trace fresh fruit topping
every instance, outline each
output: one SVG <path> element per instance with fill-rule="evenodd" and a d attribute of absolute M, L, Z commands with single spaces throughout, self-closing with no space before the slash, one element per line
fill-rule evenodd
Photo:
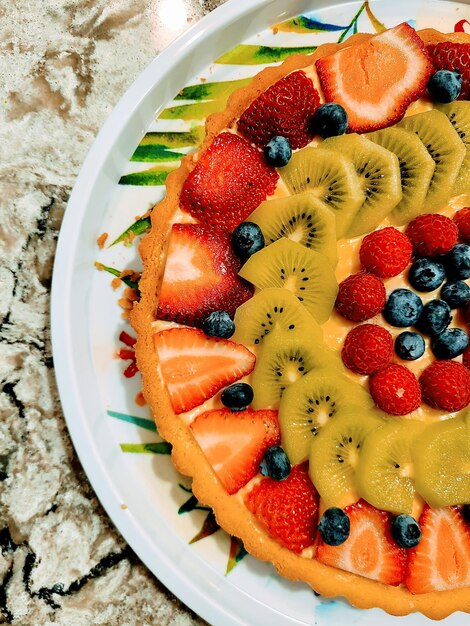
<path fill-rule="evenodd" d="M 291 471 L 291 465 L 287 456 L 283 449 L 279 446 L 272 446 L 266 450 L 262 461 L 260 465 L 260 471 L 263 476 L 268 476 L 277 481 L 285 480 L 289 475 Z"/>
<path fill-rule="evenodd" d="M 319 95 L 312 82 L 303 71 L 299 70 L 289 74 L 272 85 L 259 96 L 241 116 L 238 122 L 238 131 L 251 142 L 263 147 L 272 137 L 280 135 L 288 139 L 293 149 L 303 148 L 313 138 L 309 129 L 310 119 L 315 112 L 320 102 Z"/>
<path fill-rule="evenodd" d="M 438 288 L 443 282 L 445 278 L 445 269 L 443 264 L 434 260 L 425 258 L 420 258 L 414 262 L 409 271 L 408 278 L 410 283 L 417 291 L 424 292 L 429 292 Z"/>
<path fill-rule="evenodd" d="M 426 368 L 421 375 L 419 380 L 421 387 L 423 400 L 433 408 L 440 409 L 450 412 L 458 411 L 466 407 L 470 402 L 470 373 L 464 365 L 454 361 L 436 361 Z"/>
<path fill-rule="evenodd" d="M 336 507 L 332 507 L 324 511 L 318 526 L 318 530 L 324 543 L 330 546 L 338 546 L 345 542 L 349 536 L 350 532 L 350 521 L 348 516 L 343 509 Z"/>
<path fill-rule="evenodd" d="M 410 222 L 406 230 L 406 234 L 411 242 L 413 247 L 414 254 L 418 256 L 427 256 L 431 257 L 438 256 L 445 254 L 451 250 L 457 242 L 458 236 L 458 229 L 455 223 L 449 218 L 443 215 L 427 213 L 419 216 Z"/>
<path fill-rule="evenodd" d="M 431 77 L 427 86 L 431 98 L 440 103 L 451 103 L 459 97 L 462 87 L 462 78 L 459 71 L 443 70 L 437 70 Z"/>
<path fill-rule="evenodd" d="M 405 573 L 406 561 L 406 551 L 398 546 L 393 540 L 390 532 L 391 514 L 377 510 L 362 500 L 344 509 L 350 520 L 350 529 L 349 538 L 340 546 L 330 546 L 320 540 L 316 554 L 317 560 L 327 565 L 390 585 L 397 586 L 402 582 Z"/>
<path fill-rule="evenodd" d="M 423 310 L 423 304 L 420 297 L 413 292 L 407 289 L 401 288 L 393 291 L 390 295 L 385 306 L 383 313 L 385 318 L 390 325 L 397 327 L 403 327 L 414 326 L 422 314 Z"/>
<path fill-rule="evenodd" d="M 465 147 L 466 151 L 464 159 L 458 174 L 456 182 L 451 195 L 470 194 L 470 102 L 457 101 L 449 104 L 437 105 L 438 110 L 445 114 L 458 134 Z"/>
<path fill-rule="evenodd" d="M 317 60 L 316 66 L 324 93 L 327 101 L 340 103 L 347 111 L 350 131 L 362 133 L 392 125 L 402 118 L 410 103 L 420 98 L 425 89 L 433 68 L 422 42 L 414 29 L 407 24 L 403 23 L 373 37 L 368 41 L 344 48 L 335 53 Z"/>
<path fill-rule="evenodd" d="M 233 253 L 230 244 L 230 236 L 225 233 L 216 233 L 203 225 L 193 224 L 175 224 L 172 228 L 157 310 L 157 318 L 197 327 L 211 312 L 223 310 L 230 315 L 234 314 L 237 307 L 251 297 L 253 289 L 240 278 L 237 273 L 242 263 Z"/>
<path fill-rule="evenodd" d="M 264 148 L 264 154 L 267 164 L 274 167 L 283 167 L 288 163 L 292 155 L 292 151 L 290 143 L 286 137 L 280 136 L 274 136 L 266 145 Z"/>
<path fill-rule="evenodd" d="M 412 247 L 409 238 L 394 227 L 387 227 L 382 229 L 372 232 L 363 239 L 360 249 L 360 259 L 363 266 L 366 270 L 380 277 L 385 278 L 396 276 L 402 272 L 406 268 L 410 261 L 412 252 Z"/>
<path fill-rule="evenodd" d="M 425 342 L 422 336 L 418 333 L 409 331 L 405 331 L 398 335 L 395 340 L 395 353 L 402 359 L 411 361 L 419 359 L 425 353 Z"/>
<path fill-rule="evenodd" d="M 232 230 L 250 214 L 266 197 L 274 192 L 278 178 L 277 172 L 266 164 L 262 153 L 243 138 L 228 132 L 223 132 L 215 138 L 211 145 L 200 157 L 195 167 L 188 176 L 183 186 L 180 198 L 181 208 L 203 223 L 223 231 Z"/>
<path fill-rule="evenodd" d="M 256 224 L 252 222 L 246 221 L 238 225 L 234 230 L 231 237 L 232 248 L 235 253 L 240 259 L 244 261 L 252 255 L 260 250 L 264 247 L 265 243 L 264 237 L 260 227 Z"/>
<path fill-rule="evenodd" d="M 459 240 L 465 243 L 470 243 L 470 207 L 464 207 L 455 214 L 453 219 L 457 226 L 459 231 Z"/>
<path fill-rule="evenodd" d="M 313 135 L 317 134 L 324 138 L 343 135 L 346 131 L 348 127 L 348 117 L 345 109 L 339 104 L 331 102 L 321 105 L 316 111 L 311 120 L 310 130 Z"/>
<path fill-rule="evenodd" d="M 420 386 L 416 377 L 410 370 L 401 365 L 396 364 L 392 364 L 372 375 L 369 380 L 369 386 L 372 397 L 379 408 L 392 415 L 407 415 L 419 407 L 421 400 L 421 393 Z"/>
<path fill-rule="evenodd" d="M 174 328 L 158 332 L 153 337 L 158 356 L 163 380 L 168 390 L 173 408 L 176 414 L 187 411 L 201 404 L 227 385 L 232 383 L 251 372 L 255 364 L 255 356 L 245 347 L 227 340 L 209 337 L 199 330 L 187 328 Z"/>
<path fill-rule="evenodd" d="M 259 289 L 274 287 L 283 288 L 293 293 L 318 323 L 322 324 L 328 320 L 332 312 L 338 291 L 338 286 L 334 271 L 327 257 L 286 238 L 282 237 L 251 257 L 240 270 L 239 275 L 246 280 L 252 283 Z"/>
<path fill-rule="evenodd" d="M 259 472 L 259 465 L 267 449 L 278 443 L 280 437 L 276 412 L 267 410 L 259 411 L 246 410 L 235 414 L 228 409 L 221 409 L 206 412 L 200 415 L 191 423 L 190 427 L 195 438 L 220 481 L 229 494 L 234 494 L 251 480 Z"/>
<path fill-rule="evenodd" d="M 463 364 L 467 369 L 470 368 L 470 347 L 466 347 L 468 348 L 463 352 L 463 358 L 462 360 Z"/>
<path fill-rule="evenodd" d="M 421 530 L 418 522 L 411 515 L 401 514 L 394 519 L 391 526 L 391 534 L 395 542 L 401 547 L 407 549 L 415 547 L 418 545 L 421 539 Z"/>
<path fill-rule="evenodd" d="M 453 278 L 466 280 L 466 279 L 470 278 L 470 246 L 464 243 L 456 245 L 446 256 L 445 261 L 447 275 Z"/>
<path fill-rule="evenodd" d="M 393 340 L 391 335 L 385 328 L 371 324 L 365 324 L 353 328 L 347 335 L 341 354 L 344 365 L 349 369 L 359 374 L 370 374 L 384 367 L 390 362 L 393 352 Z"/>
<path fill-rule="evenodd" d="M 463 307 L 470 301 L 470 288 L 464 281 L 448 281 L 443 286 L 440 293 L 441 297 L 450 307 L 452 309 Z"/>
<path fill-rule="evenodd" d="M 223 405 L 235 412 L 245 410 L 251 403 L 254 396 L 252 387 L 249 384 L 241 382 L 243 383 L 236 383 L 224 389 L 221 395 L 221 401 Z"/>
<path fill-rule="evenodd" d="M 460 355 L 465 351 L 469 344 L 469 340 L 467 332 L 465 330 L 458 328 L 452 328 L 446 330 L 432 339 L 431 347 L 434 355 L 439 359 L 452 359 Z"/>
<path fill-rule="evenodd" d="M 468 100 L 470 97 L 470 43 L 456 43 L 448 41 L 439 43 L 433 46 L 428 46 L 428 52 L 436 69 L 443 69 L 460 72 L 462 80 L 462 87 L 459 98 L 462 100 Z"/>
<path fill-rule="evenodd" d="M 245 498 L 245 504 L 269 534 L 281 544 L 294 552 L 299 553 L 305 548 L 313 544 L 315 538 L 318 515 L 318 495 L 309 478 L 307 464 L 293 466 L 288 478 L 280 482 L 268 477 L 260 481 Z"/>
<path fill-rule="evenodd" d="M 226 311 L 214 311 L 201 321 L 201 328 L 207 336 L 213 336 L 228 339 L 235 333 L 235 327 L 233 321 L 230 316 Z"/>
<path fill-rule="evenodd" d="M 360 322 L 365 321 L 379 314 L 384 308 L 386 297 L 386 292 L 382 281 L 374 275 L 364 271 L 361 271 L 346 278 L 339 286 L 339 290 L 335 305 L 338 313 L 347 319 L 356 322 Z"/>
<path fill-rule="evenodd" d="M 442 300 L 430 300 L 424 307 L 417 323 L 417 326 L 421 332 L 430 336 L 437 335 L 444 331 L 450 323 L 452 319 L 451 310 L 448 304 Z"/>

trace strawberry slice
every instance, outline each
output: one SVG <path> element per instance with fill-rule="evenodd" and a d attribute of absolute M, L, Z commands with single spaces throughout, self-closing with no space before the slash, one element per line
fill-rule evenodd
<path fill-rule="evenodd" d="M 467 101 L 470 97 L 470 43 L 441 42 L 436 45 L 430 45 L 427 49 L 436 70 L 446 69 L 447 70 L 458 70 L 462 78 L 462 88 L 458 99 Z"/>
<path fill-rule="evenodd" d="M 274 192 L 278 178 L 276 170 L 266 164 L 262 153 L 245 139 L 229 132 L 223 132 L 215 138 L 210 147 L 204 152 L 184 183 L 180 198 L 180 207 L 205 224 L 221 230 L 232 230 L 249 216 L 258 205 Z"/>
<path fill-rule="evenodd" d="M 229 494 L 234 494 L 251 480 L 259 471 L 259 465 L 267 448 L 280 443 L 280 434 L 276 411 L 266 410 L 255 411 L 250 409 L 239 412 L 233 412 L 229 409 L 222 409 L 209 411 L 198 416 L 192 423 L 190 427 L 194 436 L 224 487 Z"/>
<path fill-rule="evenodd" d="M 198 224 L 174 224 L 172 229 L 157 311 L 157 318 L 197 327 L 210 312 L 223 309 L 233 316 L 237 307 L 252 296 L 253 288 L 237 275 L 242 263 L 232 251 L 229 233 L 216 232 Z"/>
<path fill-rule="evenodd" d="M 349 131 L 361 133 L 387 127 L 402 119 L 410 103 L 421 97 L 434 70 L 424 45 L 414 29 L 405 22 L 393 28 L 372 37 L 368 41 L 348 47 L 316 61 L 316 66 L 327 101 L 341 104 L 347 111 L 349 123 Z"/>
<path fill-rule="evenodd" d="M 345 508 L 350 520 L 350 535 L 344 543 L 336 547 L 328 545 L 320 541 L 315 558 L 324 564 L 390 585 L 396 586 L 400 584 L 404 578 L 406 565 L 406 551 L 395 543 L 391 536 L 390 527 L 392 518 L 391 514 L 377 509 L 363 500 Z"/>
<path fill-rule="evenodd" d="M 258 483 L 245 498 L 245 504 L 269 534 L 285 547 L 297 553 L 314 543 L 318 518 L 318 495 L 308 475 L 308 463 L 293 467 L 289 476 L 284 480 L 279 482 L 271 478 L 265 478 Z"/>
<path fill-rule="evenodd" d="M 201 330 L 186 328 L 173 328 L 155 333 L 154 342 L 159 358 L 162 376 L 168 390 L 174 411 L 178 414 L 189 410 L 201 404 L 227 385 L 231 384 L 252 371 L 255 363 L 255 356 L 244 346 L 231 341 L 207 336 Z"/>
<path fill-rule="evenodd" d="M 293 149 L 303 148 L 313 137 L 309 130 L 309 123 L 320 103 L 320 97 L 311 80 L 303 71 L 299 70 L 291 73 L 281 79 L 270 87 L 257 98 L 240 117 L 238 124 L 238 131 L 250 141 L 262 147 L 266 145 L 271 138 L 278 135 L 286 137 L 289 141 Z"/>
<path fill-rule="evenodd" d="M 448 590 L 470 586 L 470 530 L 461 513 L 457 507 L 433 508 L 426 506 L 419 520 L 422 533 L 421 541 L 417 546 L 409 551 L 408 565 L 405 582 L 411 593 L 416 594 Z"/>

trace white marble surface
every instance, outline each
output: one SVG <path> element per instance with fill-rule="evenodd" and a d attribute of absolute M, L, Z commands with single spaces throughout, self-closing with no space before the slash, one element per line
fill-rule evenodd
<path fill-rule="evenodd" d="M 102 123 L 126 89 L 155 55 L 186 27 L 219 4 L 221 0 L 1 0 L 0 9 L 0 282 L 3 296 L 0 305 L 0 624 L 86 626 L 196 624 L 203 623 L 165 590 L 125 544 L 98 503 L 70 444 L 56 390 L 49 332 L 49 295 L 55 246 L 65 206 L 81 164 Z"/>

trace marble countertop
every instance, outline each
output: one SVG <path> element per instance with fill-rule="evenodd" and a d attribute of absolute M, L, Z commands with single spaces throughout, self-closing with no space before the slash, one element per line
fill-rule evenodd
<path fill-rule="evenodd" d="M 0 300 L 0 373 L 2 389 L 0 396 L 0 624 L 90 626 L 95 624 L 133 626 L 204 623 L 176 599 L 146 569 L 115 530 L 97 500 L 75 454 L 64 421 L 56 389 L 50 341 L 49 310 L 52 262 L 63 213 L 77 173 L 100 127 L 126 89 L 160 50 L 184 29 L 223 2 L 219 0 L 8 0 L 0 5 L 0 282 L 4 299 Z M 167 20 L 172 11 L 177 11 L 178 20 Z"/>

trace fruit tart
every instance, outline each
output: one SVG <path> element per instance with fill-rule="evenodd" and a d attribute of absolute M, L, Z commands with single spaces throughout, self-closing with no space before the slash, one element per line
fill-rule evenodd
<path fill-rule="evenodd" d="M 137 334 L 136 352 L 145 395 L 162 436 L 172 444 L 176 469 L 191 477 L 196 498 L 213 508 L 219 525 L 243 541 L 248 553 L 273 563 L 282 576 L 307 582 L 318 594 L 345 596 L 355 607 L 380 607 L 396 616 L 418 611 L 437 620 L 457 610 L 470 612 L 470 411 L 470 352 L 467 325 L 470 319 L 470 36 L 460 32 L 448 35 L 432 30 L 417 31 L 405 23 L 376 35 L 356 34 L 344 43 L 321 45 L 314 54 L 290 56 L 282 65 L 264 70 L 229 99 L 226 110 L 207 118 L 204 144 L 168 177 L 166 198 L 152 211 L 152 229 L 139 246 L 145 269 L 140 284 L 141 298 L 130 317 Z"/>

